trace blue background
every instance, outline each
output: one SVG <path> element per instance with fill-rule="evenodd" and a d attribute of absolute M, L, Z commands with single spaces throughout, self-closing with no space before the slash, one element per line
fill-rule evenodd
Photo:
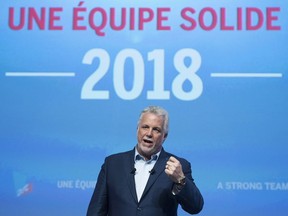
<path fill-rule="evenodd" d="M 217 216 L 246 215 L 277 216 L 288 214 L 288 174 L 287 170 L 288 158 L 288 129 L 287 125 L 288 93 L 287 77 L 288 69 L 287 29 L 288 23 L 288 5 L 282 1 L 204 1 L 129 1 L 96 1 L 83 2 L 88 11 L 95 7 L 111 8 L 166 7 L 172 8 L 166 23 L 173 28 L 169 31 L 156 31 L 154 21 L 146 25 L 143 31 L 132 30 L 114 31 L 107 27 L 104 37 L 97 36 L 85 21 L 88 30 L 72 31 L 72 11 L 80 1 L 44 1 L 26 0 L 28 1 L 2 1 L 0 11 L 0 101 L 0 215 L 85 215 L 86 211 L 100 167 L 107 155 L 132 149 L 136 143 L 136 129 L 139 112 L 145 107 L 152 104 L 163 106 L 170 112 L 170 133 L 164 145 L 166 150 L 189 160 L 192 164 L 193 176 L 205 199 L 205 207 L 199 215 Z M 221 31 L 218 27 L 211 31 L 205 31 L 198 28 L 193 31 L 184 31 L 178 25 L 184 22 L 180 17 L 180 9 L 191 6 L 198 11 L 205 7 L 211 7 L 218 11 L 220 7 L 225 7 L 227 12 L 227 23 L 236 23 L 236 7 L 257 7 L 265 11 L 265 7 L 280 7 L 279 19 L 273 23 L 281 26 L 281 31 L 268 31 L 263 28 L 256 31 Z M 116 56 L 120 51 L 129 48 L 135 49 L 142 55 L 145 65 L 145 83 L 141 95 L 133 100 L 123 100 L 115 92 L 113 84 L 113 66 Z M 203 83 L 203 91 L 200 97 L 191 101 L 186 101 L 176 98 L 171 91 L 171 84 L 177 73 L 173 65 L 173 57 L 177 51 L 185 48 L 196 49 L 202 57 L 202 63 L 197 73 Z M 27 22 L 24 29 L 17 31 L 11 30 L 8 25 L 8 7 L 13 7 L 18 15 L 20 7 L 43 8 L 58 7 L 64 8 L 59 23 L 65 28 L 61 31 L 39 30 L 35 25 L 33 30 L 27 30 Z M 83 64 L 82 60 L 86 52 L 94 48 L 106 49 L 110 56 L 110 67 L 108 72 L 97 85 L 97 89 L 108 90 L 111 97 L 107 100 L 84 100 L 80 97 L 83 84 L 97 67 L 97 61 L 90 65 Z M 170 91 L 170 100 L 148 100 L 145 93 L 153 88 L 153 64 L 147 60 L 147 53 L 155 49 L 165 49 L 165 90 Z M 229 73 L 282 73 L 282 78 L 217 78 L 210 75 L 218 72 Z M 27 72 L 75 72 L 75 77 L 8 77 L 6 72 Z M 256 183 L 263 188 L 229 188 L 226 184 L 239 181 L 242 185 Z M 133 84 L 133 70 L 125 70 L 125 86 L 129 89 Z M 269 191 L 265 186 L 266 182 L 283 184 L 281 188 Z M 30 189 L 25 193 L 18 193 L 26 185 Z M 186 83 L 183 88 L 188 91 L 191 86 Z M 188 215 L 179 209 L 179 215 Z M 70 188 L 63 183 L 72 183 Z M 77 183 L 82 182 L 82 189 Z"/>

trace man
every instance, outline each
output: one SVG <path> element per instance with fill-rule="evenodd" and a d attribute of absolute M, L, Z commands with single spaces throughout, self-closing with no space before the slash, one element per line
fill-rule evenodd
<path fill-rule="evenodd" d="M 169 123 L 168 114 L 163 108 L 155 106 L 150 106 L 142 111 L 138 122 L 137 133 L 137 138 L 138 142 L 135 148 L 130 151 L 109 156 L 105 160 L 98 177 L 97 183 L 87 211 L 87 216 L 132 216 L 136 215 L 147 216 L 177 216 L 178 203 L 187 212 L 191 214 L 196 214 L 201 211 L 204 203 L 201 193 L 196 186 L 192 177 L 190 163 L 186 160 L 173 155 L 165 151 L 162 146 L 168 134 L 168 129 Z"/>

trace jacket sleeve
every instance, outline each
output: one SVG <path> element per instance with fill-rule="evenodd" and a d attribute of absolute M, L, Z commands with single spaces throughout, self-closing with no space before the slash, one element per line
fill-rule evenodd
<path fill-rule="evenodd" d="M 189 162 L 184 160 L 185 161 L 181 162 L 183 171 L 186 177 L 186 183 L 182 190 L 176 195 L 175 195 L 178 202 L 181 205 L 182 209 L 191 214 L 195 214 L 199 213 L 202 209 L 204 204 L 204 202 L 203 198 L 192 177 L 192 175 L 191 166 Z"/>
<path fill-rule="evenodd" d="M 107 216 L 108 214 L 108 199 L 106 183 L 106 164 L 105 162 L 102 166 L 98 176 L 97 183 L 95 188 L 91 199 L 89 204 L 87 212 L 87 216 Z"/>

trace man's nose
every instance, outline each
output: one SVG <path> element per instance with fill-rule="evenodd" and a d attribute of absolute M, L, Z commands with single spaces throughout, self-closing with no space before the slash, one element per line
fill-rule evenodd
<path fill-rule="evenodd" d="M 151 129 L 149 129 L 146 134 L 148 137 L 152 137 L 153 130 Z"/>

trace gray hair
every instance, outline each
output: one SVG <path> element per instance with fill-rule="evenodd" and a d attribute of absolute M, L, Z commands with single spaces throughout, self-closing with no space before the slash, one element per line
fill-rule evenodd
<path fill-rule="evenodd" d="M 164 124 L 163 126 L 165 135 L 167 135 L 169 130 L 169 115 L 167 111 L 163 108 L 159 106 L 149 106 L 145 108 L 144 108 L 140 114 L 139 121 L 138 119 L 138 124 L 137 124 L 139 127 L 139 124 L 142 118 L 143 114 L 148 113 L 152 113 L 158 116 L 162 116 L 164 120 Z"/>

